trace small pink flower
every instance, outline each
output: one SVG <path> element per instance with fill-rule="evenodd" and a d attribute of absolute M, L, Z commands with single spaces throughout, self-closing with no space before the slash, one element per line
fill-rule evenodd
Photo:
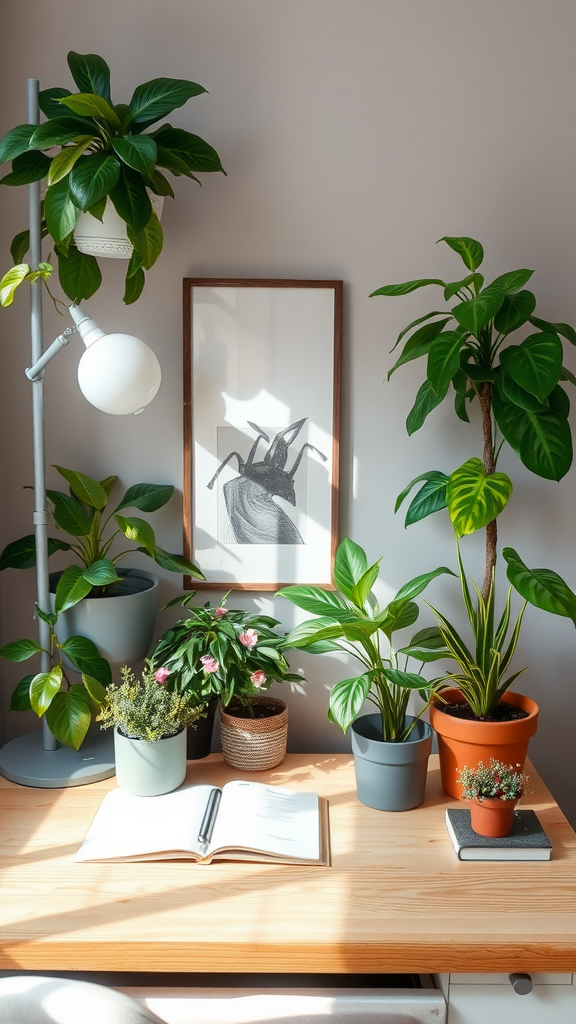
<path fill-rule="evenodd" d="M 214 614 L 217 619 L 224 617 L 227 613 L 228 610 L 224 607 L 220 606 L 215 609 Z"/>
<path fill-rule="evenodd" d="M 245 647 L 249 649 L 255 647 L 258 641 L 258 633 L 253 629 L 251 628 L 240 634 L 238 638 L 241 644 Z"/>
<path fill-rule="evenodd" d="M 164 684 L 170 674 L 170 670 L 165 667 L 161 667 L 155 671 L 154 676 L 155 680 L 160 684 Z"/>
<path fill-rule="evenodd" d="M 200 658 L 200 662 L 202 663 L 205 674 L 210 674 L 217 673 L 219 669 L 219 662 L 210 655 L 205 655 Z"/>
<path fill-rule="evenodd" d="M 250 675 L 250 680 L 253 685 L 258 688 L 262 686 L 266 681 L 266 676 L 263 670 L 258 670 Z"/>

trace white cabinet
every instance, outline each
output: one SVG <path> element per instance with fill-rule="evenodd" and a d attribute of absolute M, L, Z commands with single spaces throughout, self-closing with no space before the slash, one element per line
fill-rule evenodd
<path fill-rule="evenodd" d="M 532 991 L 520 996 L 514 989 L 507 974 L 446 974 L 434 976 L 444 995 L 448 1006 L 447 1024 L 576 1024 L 576 987 L 573 974 L 543 974 L 531 973 Z"/>

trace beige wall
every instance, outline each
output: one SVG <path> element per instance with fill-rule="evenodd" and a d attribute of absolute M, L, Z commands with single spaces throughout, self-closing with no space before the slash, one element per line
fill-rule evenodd
<path fill-rule="evenodd" d="M 411 478 L 431 467 L 449 471 L 479 450 L 478 424 L 457 429 L 449 406 L 434 413 L 420 434 L 408 439 L 402 425 L 423 370 L 414 364 L 384 384 L 392 343 L 401 327 L 430 308 L 430 294 L 417 293 L 402 300 L 367 299 L 370 291 L 384 283 L 419 276 L 458 277 L 459 259 L 434 241 L 444 234 L 468 234 L 484 242 L 490 274 L 531 266 L 541 316 L 576 323 L 574 272 L 576 256 L 576 134 L 574 126 L 576 7 L 570 0 L 170 0 L 101 0 L 93 5 L 65 0 L 31 0 L 3 7 L 0 132 L 25 120 L 25 78 L 39 77 L 43 87 L 70 84 L 64 57 L 69 49 L 103 54 L 112 67 L 115 97 L 128 98 L 135 85 L 156 76 L 192 77 L 210 91 L 178 112 L 177 123 L 210 140 L 222 156 L 229 177 L 206 176 L 203 190 L 178 178 L 176 203 L 166 205 L 164 251 L 137 306 L 124 308 L 116 264 L 105 267 L 105 284 L 88 308 L 102 326 L 129 330 L 151 342 L 163 365 L 164 380 L 158 399 L 137 419 L 106 418 L 85 404 L 75 385 L 75 356 L 69 351 L 47 375 L 48 462 L 69 465 L 100 477 L 116 471 L 126 484 L 141 480 L 181 482 L 181 279 L 186 276 L 342 278 L 345 284 L 341 533 L 353 535 L 374 560 L 382 554 L 387 597 L 414 574 L 455 560 L 447 519 L 438 516 L 405 532 L 393 509 L 394 497 Z M 521 687 L 541 703 L 541 722 L 531 755 L 565 808 L 576 818 L 573 790 L 576 712 L 573 665 L 576 648 L 572 623 L 529 609 L 516 665 L 531 664 Z M 2 543 L 28 531 L 32 499 L 22 486 L 31 481 L 30 391 L 22 373 L 29 353 L 26 295 L 21 295 L 11 310 L 1 312 Z M 507 452 L 500 465 L 513 476 L 515 494 L 501 520 L 501 541 L 515 545 L 530 564 L 555 567 L 576 587 L 573 534 L 575 470 L 560 485 L 536 480 Z M 336 658 L 295 658 L 310 676 L 304 692 L 290 694 L 292 749 L 347 749 L 348 742 L 326 720 L 328 688 L 348 670 Z M 2 583 L 2 642 L 34 633 L 32 575 L 8 571 Z M 0 190 L 2 251 L 26 221 L 25 190 Z M 175 551 L 180 543 L 180 502 L 156 516 L 161 543 Z M 457 585 L 448 581 L 436 584 L 429 597 L 460 616 Z M 255 595 L 255 603 L 292 625 L 294 611 L 286 604 Z M 8 737 L 35 724 L 11 714 L 0 723 Z M 472 539 L 466 545 L 474 575 L 481 574 L 481 551 Z M 61 320 L 46 308 L 46 339 L 59 332 Z M 163 600 L 178 593 L 178 583 L 163 576 Z M 4 665 L 6 696 L 19 673 Z M 159 632 L 175 617 L 167 612 L 159 616 Z M 566 361 L 576 371 L 572 350 Z"/>

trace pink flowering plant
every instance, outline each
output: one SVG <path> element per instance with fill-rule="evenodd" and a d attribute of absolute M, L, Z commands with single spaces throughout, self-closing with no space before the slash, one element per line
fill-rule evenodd
<path fill-rule="evenodd" d="M 122 682 L 118 685 L 112 684 L 106 688 L 106 694 L 96 719 L 100 724 L 101 729 L 115 727 L 125 736 L 150 742 L 174 735 L 189 726 L 195 727 L 199 718 L 205 716 L 205 703 L 193 699 L 193 695 L 168 690 L 169 670 L 163 666 L 155 669 L 151 661 L 147 659 L 140 679 L 136 676 L 128 666 L 121 667 L 120 673 Z"/>
<path fill-rule="evenodd" d="M 179 598 L 169 604 L 180 603 L 187 607 L 188 617 L 179 621 L 162 636 L 152 657 L 153 666 L 157 671 L 168 672 L 165 681 L 169 690 L 187 695 L 201 703 L 218 696 L 225 707 L 234 699 L 246 706 L 250 706 L 250 697 L 267 690 L 274 681 L 302 681 L 302 676 L 290 673 L 288 664 L 284 656 L 285 638 L 277 632 L 278 620 L 262 615 L 225 607 L 227 594 L 215 608 L 208 602 L 202 607 L 192 604 L 193 593 L 183 599 Z"/>

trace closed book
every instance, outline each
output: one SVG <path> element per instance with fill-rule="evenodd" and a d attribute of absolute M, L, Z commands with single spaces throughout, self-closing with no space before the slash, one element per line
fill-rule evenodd
<path fill-rule="evenodd" d="M 456 852 L 460 860 L 500 860 L 523 861 L 550 860 L 552 847 L 547 835 L 533 810 L 515 810 L 512 831 L 507 837 L 493 838 L 481 836 L 472 829 L 470 810 L 462 808 L 447 808 L 445 818 L 446 826 Z"/>

